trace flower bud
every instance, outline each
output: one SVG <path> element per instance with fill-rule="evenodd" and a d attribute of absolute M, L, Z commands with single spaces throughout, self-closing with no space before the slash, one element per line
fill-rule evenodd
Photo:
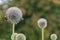
<path fill-rule="evenodd" d="M 39 19 L 37 23 L 38 23 L 39 28 L 46 28 L 47 26 L 47 20 L 43 18 L 42 18 L 40 19 Z"/>
<path fill-rule="evenodd" d="M 26 40 L 26 36 L 23 34 L 21 33 L 16 36 L 16 40 Z"/>
<path fill-rule="evenodd" d="M 57 35 L 55 34 L 51 34 L 51 40 L 56 40 L 57 39 Z"/>

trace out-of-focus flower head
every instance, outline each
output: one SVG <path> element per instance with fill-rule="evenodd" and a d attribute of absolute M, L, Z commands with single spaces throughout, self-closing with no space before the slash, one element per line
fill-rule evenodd
<path fill-rule="evenodd" d="M 39 28 L 46 28 L 47 26 L 47 20 L 43 18 L 42 18 L 37 21 Z"/>
<path fill-rule="evenodd" d="M 6 13 L 6 17 L 9 22 L 17 24 L 18 22 L 19 24 L 19 21 L 23 20 L 22 14 L 21 10 L 17 7 L 9 7 L 11 8 L 7 9 Z"/>
<path fill-rule="evenodd" d="M 16 40 L 16 37 L 17 33 L 14 33 L 14 40 Z M 13 35 L 11 35 L 11 39 L 13 39 Z"/>
<path fill-rule="evenodd" d="M 16 40 L 26 40 L 26 36 L 23 34 L 21 33 L 16 36 Z"/>
<path fill-rule="evenodd" d="M 51 40 L 56 40 L 57 39 L 57 35 L 55 34 L 51 34 L 50 38 L 51 36 Z"/>

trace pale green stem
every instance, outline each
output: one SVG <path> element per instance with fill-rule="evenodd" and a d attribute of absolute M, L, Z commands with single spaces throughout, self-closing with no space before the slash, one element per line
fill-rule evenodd
<path fill-rule="evenodd" d="M 57 40 L 55 39 L 50 39 L 53 40 Z"/>
<path fill-rule="evenodd" d="M 14 34 L 15 24 L 13 22 L 13 26 L 12 33 L 13 37 L 12 40 L 14 40 Z"/>
<path fill-rule="evenodd" d="M 42 40 L 44 40 L 44 28 L 42 28 Z"/>

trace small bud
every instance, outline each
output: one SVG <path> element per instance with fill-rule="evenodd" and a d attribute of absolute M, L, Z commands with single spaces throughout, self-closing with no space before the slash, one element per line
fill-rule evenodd
<path fill-rule="evenodd" d="M 37 23 L 38 23 L 39 28 L 46 28 L 47 26 L 47 20 L 43 18 L 42 18 L 40 19 L 39 19 Z"/>
<path fill-rule="evenodd" d="M 57 35 L 55 34 L 51 34 L 51 40 L 56 40 L 57 39 Z"/>
<path fill-rule="evenodd" d="M 21 33 L 16 36 L 16 40 L 26 40 L 26 36 L 23 34 Z"/>

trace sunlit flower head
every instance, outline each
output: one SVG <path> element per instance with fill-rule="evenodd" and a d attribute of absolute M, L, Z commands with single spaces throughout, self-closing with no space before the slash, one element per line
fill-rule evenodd
<path fill-rule="evenodd" d="M 16 36 L 16 40 L 26 40 L 26 36 L 23 34 L 21 33 Z"/>
<path fill-rule="evenodd" d="M 50 36 L 52 40 L 56 40 L 57 39 L 57 35 L 55 34 L 51 34 L 51 36 Z"/>
<path fill-rule="evenodd" d="M 17 24 L 18 22 L 19 24 L 19 21 L 23 20 L 22 13 L 20 9 L 16 7 L 10 7 L 6 12 L 6 17 L 9 22 Z"/>
<path fill-rule="evenodd" d="M 16 37 L 17 33 L 14 33 L 14 40 L 16 40 Z M 13 39 L 13 35 L 11 35 L 11 39 Z"/>
<path fill-rule="evenodd" d="M 47 26 L 47 20 L 43 18 L 42 18 L 37 21 L 39 28 L 46 28 Z"/>

